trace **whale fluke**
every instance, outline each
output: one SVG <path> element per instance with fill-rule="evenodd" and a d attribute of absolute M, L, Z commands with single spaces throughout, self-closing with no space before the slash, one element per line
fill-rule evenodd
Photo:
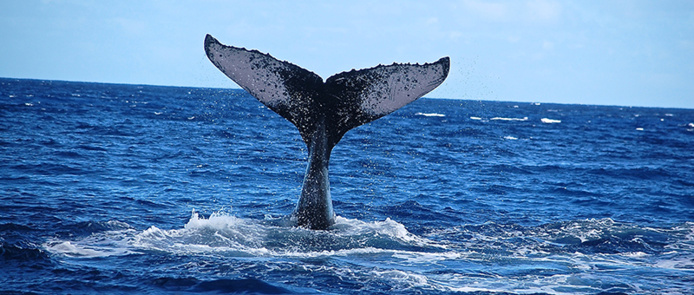
<path fill-rule="evenodd" d="M 278 60 L 268 54 L 254 50 L 224 45 L 208 34 L 205 39 L 205 51 L 211 62 L 227 76 L 265 105 L 295 125 L 308 148 L 309 162 L 300 198 L 292 217 L 297 225 L 313 229 L 326 229 L 335 222 L 330 193 L 328 170 L 331 151 L 347 131 L 387 115 L 424 95 L 439 86 L 447 77 L 450 65 L 449 57 L 444 57 L 433 63 L 380 65 L 372 68 L 344 72 L 331 76 L 325 81 L 316 74 L 291 63 Z"/>

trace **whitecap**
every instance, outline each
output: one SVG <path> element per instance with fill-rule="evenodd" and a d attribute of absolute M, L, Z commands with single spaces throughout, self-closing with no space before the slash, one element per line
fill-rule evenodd
<path fill-rule="evenodd" d="M 426 113 L 418 112 L 414 115 L 429 117 L 445 117 L 445 115 L 444 114 L 436 113 Z"/>
<path fill-rule="evenodd" d="M 528 119 L 528 117 L 518 118 L 513 118 L 499 117 L 495 117 L 490 119 L 491 120 L 510 121 L 527 121 Z"/>
<path fill-rule="evenodd" d="M 556 123 L 561 123 L 561 120 L 558 120 L 546 118 L 542 118 L 541 121 L 543 123 L 549 124 Z"/>

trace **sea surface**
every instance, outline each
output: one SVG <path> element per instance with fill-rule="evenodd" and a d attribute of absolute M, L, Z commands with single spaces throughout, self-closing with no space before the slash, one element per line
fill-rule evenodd
<path fill-rule="evenodd" d="M 282 294 L 694 294 L 694 110 L 432 99 L 422 98 L 388 116 L 348 132 L 332 153 L 330 172 L 337 223 L 327 232 L 280 226 L 274 221 L 292 211 L 299 196 L 308 153 L 295 127 L 241 90 L 0 79 L 0 294 L 220 294 L 225 293 Z"/>

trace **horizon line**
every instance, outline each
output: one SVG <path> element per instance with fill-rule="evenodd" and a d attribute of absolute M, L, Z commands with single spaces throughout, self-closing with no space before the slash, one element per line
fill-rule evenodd
<path fill-rule="evenodd" d="M 431 97 L 423 96 L 422 98 L 428 99 L 451 100 L 480 101 L 489 102 L 512 103 L 544 104 L 565 105 L 595 106 L 604 107 L 640 108 L 674 109 L 694 110 L 694 107 L 690 108 L 686 107 L 660 106 L 644 106 L 634 105 L 630 106 L 626 105 L 596 104 L 568 103 L 545 101 L 513 100 L 500 100 L 476 98 L 459 98 L 437 97 Z M 154 84 L 148 84 L 116 82 L 88 81 L 63 80 L 59 79 L 24 78 L 10 77 L 0 77 L 0 79 L 13 80 L 27 80 L 51 82 L 83 83 L 90 84 L 130 85 L 135 86 L 162 87 L 189 88 L 212 89 L 237 90 L 247 91 L 241 88 L 227 87 L 199 86 L 166 85 Z"/>

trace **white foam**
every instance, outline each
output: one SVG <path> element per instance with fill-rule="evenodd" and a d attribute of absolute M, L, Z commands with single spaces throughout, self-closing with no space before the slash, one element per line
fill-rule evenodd
<path fill-rule="evenodd" d="M 395 283 L 396 287 L 399 289 L 405 289 L 415 287 L 427 287 L 431 285 L 427 277 L 423 275 L 394 269 L 390 269 L 388 270 L 375 270 L 371 272 L 376 278 L 385 279 Z"/>
<path fill-rule="evenodd" d="M 549 124 L 556 123 L 561 123 L 561 120 L 558 120 L 546 118 L 542 118 L 541 121 L 543 123 Z"/>
<path fill-rule="evenodd" d="M 445 115 L 444 114 L 436 113 L 425 113 L 419 112 L 414 115 L 416 115 L 428 117 L 445 117 Z"/>
<path fill-rule="evenodd" d="M 557 274 L 549 276 L 522 277 L 518 278 L 506 277 L 499 275 L 466 276 L 465 274 L 446 274 L 431 276 L 428 277 L 431 287 L 437 290 L 446 292 L 465 292 L 506 293 L 511 291 L 515 294 L 534 294 L 538 293 L 547 294 L 577 294 L 577 291 L 569 289 L 576 286 L 584 291 L 578 294 L 592 294 L 600 291 L 600 290 L 589 286 L 591 276 L 578 273 L 569 275 L 565 274 Z"/>
<path fill-rule="evenodd" d="M 228 251 L 235 252 L 239 251 L 254 255 L 262 255 L 268 251 L 261 244 L 266 235 L 261 225 L 221 213 L 214 213 L 207 219 L 199 216 L 197 212 L 193 211 L 191 217 L 182 229 L 163 230 L 153 226 L 133 237 L 132 246 L 147 250 L 168 251 L 186 253 L 223 252 Z"/>
<path fill-rule="evenodd" d="M 511 118 L 499 117 L 495 117 L 490 119 L 491 120 L 510 121 L 527 121 L 528 119 L 528 117 L 518 118 Z"/>
<path fill-rule="evenodd" d="M 336 216 L 336 224 L 328 231 L 316 231 L 295 227 L 274 225 L 267 221 L 238 218 L 224 213 L 214 213 L 207 219 L 193 211 L 188 222 L 180 229 L 163 229 L 153 226 L 139 232 L 131 228 L 123 230 L 98 233 L 77 241 L 53 241 L 44 246 L 50 252 L 72 257 L 89 257 L 114 256 L 153 251 L 167 252 L 178 255 L 206 255 L 210 254 L 237 257 L 283 257 L 308 258 L 338 256 L 368 255 L 378 253 L 391 257 L 395 255 L 413 262 L 445 259 L 450 253 L 440 257 L 422 252 L 409 252 L 403 249 L 415 246 L 425 249 L 447 249 L 444 245 L 410 233 L 404 225 L 390 219 L 368 222 Z"/>
<path fill-rule="evenodd" d="M 562 246 L 545 241 L 568 235 L 584 241 L 599 239 L 616 232 L 630 230 L 632 226 L 616 223 L 610 218 L 581 220 L 563 223 L 560 227 L 540 227 L 533 230 L 520 230 L 504 227 L 503 232 L 471 230 L 465 226 L 441 229 L 424 237 L 410 233 L 404 225 L 391 219 L 369 222 L 337 216 L 335 226 L 328 231 L 315 231 L 301 228 L 273 225 L 267 221 L 239 218 L 225 213 L 215 213 L 206 218 L 193 211 L 189 220 L 177 229 L 163 229 L 153 226 L 141 231 L 132 229 L 126 224 L 112 224 L 124 230 L 102 232 L 74 241 L 53 241 L 44 246 L 50 252 L 78 259 L 140 253 L 151 251 L 183 255 L 229 257 L 244 257 L 264 264 L 268 261 L 293 261 L 305 259 L 333 259 L 347 262 L 355 268 L 321 264 L 301 263 L 309 271 L 314 267 L 321 272 L 332 272 L 349 280 L 360 280 L 391 284 L 396 292 L 413 288 L 430 292 L 497 292 L 567 294 L 601 292 L 601 287 L 594 284 L 594 269 L 603 269 L 611 271 L 658 268 L 686 272 L 694 268 L 689 250 L 694 246 L 694 223 L 686 223 L 673 229 L 644 228 L 649 231 L 675 231 L 685 238 L 666 247 L 674 249 L 670 252 L 651 254 L 638 251 L 613 254 L 595 254 L 543 251 L 548 244 L 553 248 Z M 447 235 L 471 234 L 470 242 L 451 246 L 445 242 Z M 519 273 L 539 273 L 559 272 L 554 275 L 515 275 Z M 639 287 L 630 285 L 631 290 L 639 291 Z M 456 271 L 452 272 L 437 272 L 442 269 Z M 492 267 L 498 268 L 498 272 L 488 270 Z M 528 241 L 518 244 L 517 239 Z M 619 277 L 616 282 L 625 282 Z"/>
<path fill-rule="evenodd" d="M 684 256 L 676 256 L 672 258 L 660 260 L 655 262 L 654 266 L 659 268 L 675 270 L 682 270 L 686 269 L 689 270 L 694 269 L 694 257 L 683 255 Z"/>
<path fill-rule="evenodd" d="M 46 245 L 46 247 L 50 252 L 59 253 L 69 256 L 78 257 L 99 257 L 108 256 L 103 252 L 85 248 L 74 244 L 68 241 L 62 242 L 51 244 Z"/>
<path fill-rule="evenodd" d="M 435 253 L 427 252 L 401 251 L 397 251 L 392 254 L 392 258 L 397 258 L 403 260 L 409 264 L 423 264 L 423 265 L 449 260 L 455 260 L 463 258 L 467 258 L 465 252 L 433 252 Z"/>
<path fill-rule="evenodd" d="M 471 118 L 470 116 L 470 119 L 475 120 L 482 120 L 482 118 L 480 117 L 476 117 L 472 116 Z"/>
<path fill-rule="evenodd" d="M 511 136 L 505 136 L 504 139 L 511 140 L 517 140 L 518 138 Z"/>
<path fill-rule="evenodd" d="M 95 234 L 79 241 L 49 241 L 42 246 L 49 252 L 71 257 L 80 258 L 93 258 L 113 256 L 120 256 L 138 253 L 128 246 L 126 240 L 122 239 L 124 233 L 131 230 L 125 230 L 121 231 L 110 231 L 103 233 Z"/>

